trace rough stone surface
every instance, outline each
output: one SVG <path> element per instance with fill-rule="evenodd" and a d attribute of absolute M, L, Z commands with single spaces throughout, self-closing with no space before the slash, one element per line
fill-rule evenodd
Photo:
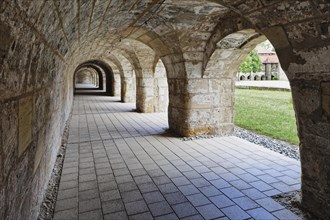
<path fill-rule="evenodd" d="M 240 63 L 256 43 L 268 38 L 274 46 L 283 68 L 287 75 L 291 85 L 300 141 L 302 172 L 302 204 L 324 218 L 330 217 L 329 145 L 329 95 L 328 90 L 330 78 L 330 35 L 329 0 L 290 0 L 280 1 L 258 0 L 215 0 L 197 1 L 151 0 L 121 1 L 117 0 L 73 1 L 40 1 L 36 0 L 22 1 L 2 0 L 0 4 L 0 90 L 1 120 L 0 147 L 0 196 L 4 202 L 0 203 L 0 219 L 24 219 L 35 218 L 57 154 L 65 125 L 72 107 L 74 88 L 74 75 L 86 64 L 90 68 L 101 71 L 98 78 L 103 80 L 104 89 L 108 95 L 120 94 L 122 102 L 135 102 L 137 110 L 143 112 L 166 111 L 164 75 L 159 77 L 157 64 L 160 58 L 166 71 L 168 86 L 168 116 L 170 129 L 182 136 L 213 135 L 224 135 L 233 133 L 234 73 Z M 28 97 L 30 101 L 25 105 L 23 100 Z"/>

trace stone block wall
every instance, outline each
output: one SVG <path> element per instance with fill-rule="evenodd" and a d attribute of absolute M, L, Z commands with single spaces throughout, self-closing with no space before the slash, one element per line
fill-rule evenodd
<path fill-rule="evenodd" d="M 305 64 L 291 64 L 287 72 L 292 73 L 290 80 L 297 120 L 298 130 L 300 141 L 300 148 L 302 168 L 302 204 L 310 210 L 316 212 L 320 216 L 326 219 L 330 214 L 330 176 L 326 174 L 330 172 L 329 160 L 330 156 L 330 117 L 329 113 L 330 101 L 329 97 L 330 85 L 330 65 L 328 57 L 330 56 L 329 48 L 323 47 L 318 50 L 304 51 L 298 52 L 305 61 Z"/>
<path fill-rule="evenodd" d="M 27 13 L 33 14 L 36 9 L 28 4 L 16 5 L 12 2 L 0 2 L 0 35 L 1 40 L 0 73 L 0 194 L 0 219 L 36 219 L 38 214 L 41 202 L 56 158 L 58 148 L 61 144 L 61 138 L 71 107 L 72 95 L 68 94 L 67 85 L 63 76 L 65 47 L 54 49 L 53 45 L 60 45 L 63 36 L 54 35 L 46 41 L 46 34 L 38 31 L 42 29 L 42 21 L 40 21 L 38 28 L 33 26 L 33 18 L 27 19 Z M 34 19 L 47 19 L 53 16 L 50 12 L 49 16 Z M 51 32 L 54 27 L 48 25 L 47 31 Z M 46 13 L 47 9 L 46 9 L 40 13 Z"/>

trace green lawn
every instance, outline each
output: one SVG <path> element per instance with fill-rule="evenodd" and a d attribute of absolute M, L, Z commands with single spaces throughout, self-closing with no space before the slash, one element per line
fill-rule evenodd
<path fill-rule="evenodd" d="M 258 133 L 295 144 L 298 144 L 297 130 L 295 116 L 290 92 L 284 91 L 254 90 L 244 89 L 235 89 L 235 124 L 240 127 L 257 132 Z"/>

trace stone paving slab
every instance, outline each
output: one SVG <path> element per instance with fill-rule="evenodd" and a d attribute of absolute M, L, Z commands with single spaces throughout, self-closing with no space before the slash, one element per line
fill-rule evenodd
<path fill-rule="evenodd" d="M 162 113 L 142 114 L 133 112 L 134 105 L 118 102 L 118 98 L 96 96 L 76 96 L 74 102 L 74 108 L 68 143 L 56 206 L 54 219 L 227 219 L 281 219 L 286 216 L 291 219 L 300 219 L 296 215 L 272 199 L 269 196 L 300 189 L 300 162 L 233 136 L 199 140 L 185 141 L 165 133 L 167 126 L 167 115 Z"/>

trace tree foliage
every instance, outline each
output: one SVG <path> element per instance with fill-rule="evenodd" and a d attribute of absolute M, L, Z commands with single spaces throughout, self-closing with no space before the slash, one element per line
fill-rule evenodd
<path fill-rule="evenodd" d="M 247 57 L 241 65 L 240 64 L 239 71 L 245 73 L 249 73 L 253 72 L 255 73 L 260 71 L 262 66 L 262 63 L 258 54 L 256 50 L 252 50 L 248 55 Z"/>

